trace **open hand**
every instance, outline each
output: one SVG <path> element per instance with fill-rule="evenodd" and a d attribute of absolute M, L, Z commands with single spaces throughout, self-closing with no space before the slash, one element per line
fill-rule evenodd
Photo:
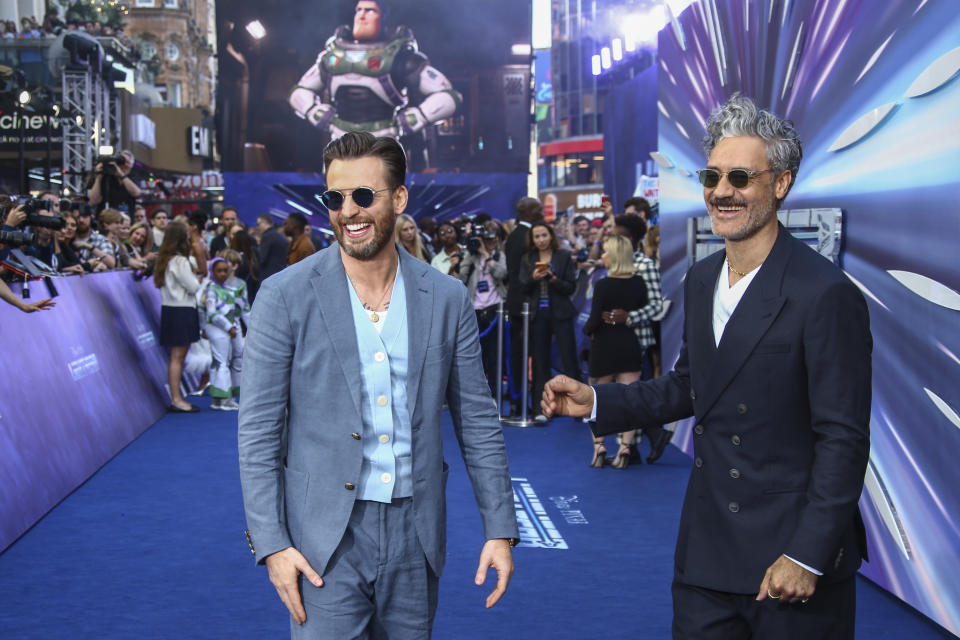
<path fill-rule="evenodd" d="M 52 309 L 57 303 L 51 299 L 46 299 L 40 301 L 28 304 L 24 303 L 20 310 L 26 313 L 31 313 L 44 310 Z"/>

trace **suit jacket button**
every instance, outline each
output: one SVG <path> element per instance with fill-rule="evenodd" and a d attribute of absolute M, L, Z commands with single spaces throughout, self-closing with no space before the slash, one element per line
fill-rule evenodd
<path fill-rule="evenodd" d="M 730 502 L 728 506 L 729 511 L 733 513 L 738 513 L 740 509 L 740 505 L 736 502 Z"/>
<path fill-rule="evenodd" d="M 739 435 L 732 435 L 731 440 L 732 444 L 736 446 L 740 446 L 741 442 L 741 439 Z"/>
<path fill-rule="evenodd" d="M 344 484 L 345 488 L 345 489 L 351 491 L 355 489 L 355 485 L 352 483 L 348 482 Z"/>
<path fill-rule="evenodd" d="M 698 457 L 696 457 L 694 463 L 697 468 L 701 468 L 703 466 L 703 462 L 702 458 Z"/>
<path fill-rule="evenodd" d="M 355 432 L 351 434 L 352 438 L 356 440 L 360 440 L 361 438 L 360 434 Z"/>
<path fill-rule="evenodd" d="M 736 479 L 740 478 L 740 473 L 738 469 L 734 468 L 729 471 L 730 478 Z"/>
<path fill-rule="evenodd" d="M 705 430 L 702 424 L 696 424 L 694 428 L 694 433 L 697 435 L 703 435 L 703 434 Z"/>
<path fill-rule="evenodd" d="M 743 415 L 747 413 L 748 412 L 748 408 L 746 404 L 741 403 L 737 405 L 737 410 L 738 414 Z"/>

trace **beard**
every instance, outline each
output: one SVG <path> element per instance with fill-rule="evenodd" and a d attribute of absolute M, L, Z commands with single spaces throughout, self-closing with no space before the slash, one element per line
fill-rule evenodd
<path fill-rule="evenodd" d="M 346 236 L 343 226 L 343 222 L 338 218 L 333 222 L 332 226 L 336 239 L 347 255 L 358 260 L 370 260 L 380 253 L 385 247 L 393 241 L 395 231 L 396 215 L 392 210 L 379 216 L 375 214 L 369 217 L 351 219 L 349 223 L 372 223 L 374 228 L 372 237 L 363 241 L 355 241 Z"/>
<path fill-rule="evenodd" d="M 776 218 L 776 205 L 772 186 L 768 198 L 755 199 L 751 202 L 738 198 L 731 197 L 727 198 L 712 198 L 709 203 L 713 207 L 722 207 L 741 206 L 745 207 L 746 219 L 742 221 L 739 227 L 725 233 L 718 232 L 718 224 L 728 224 L 728 222 L 720 220 L 711 215 L 713 233 L 729 241 L 740 241 L 748 239 L 755 235 L 762 229 L 766 227 L 772 217 Z"/>

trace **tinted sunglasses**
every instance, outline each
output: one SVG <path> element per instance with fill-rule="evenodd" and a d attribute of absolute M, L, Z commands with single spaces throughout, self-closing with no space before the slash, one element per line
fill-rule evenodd
<path fill-rule="evenodd" d="M 386 191 L 391 191 L 390 187 L 378 190 L 374 190 L 368 187 L 359 187 L 351 190 L 350 195 L 355 203 L 362 208 L 366 208 L 372 205 L 376 194 Z M 341 210 L 345 200 L 345 196 L 341 191 L 335 190 L 329 190 L 321 194 L 321 201 L 328 210 L 333 211 Z"/>
<path fill-rule="evenodd" d="M 737 189 L 744 189 L 749 183 L 751 178 L 756 175 L 773 171 L 773 169 L 759 170 L 735 169 L 728 172 L 722 172 L 712 169 L 702 169 L 697 171 L 700 183 L 707 188 L 713 188 L 718 185 L 722 176 L 726 176 L 731 186 Z"/>

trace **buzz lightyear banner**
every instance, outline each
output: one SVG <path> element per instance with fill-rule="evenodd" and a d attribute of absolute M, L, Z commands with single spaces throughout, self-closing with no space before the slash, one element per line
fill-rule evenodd
<path fill-rule="evenodd" d="M 527 170 L 531 90 L 529 50 L 512 46 L 530 43 L 530 3 L 516 0 L 491 0 L 482 4 L 466 0 L 344 0 L 337 2 L 222 0 L 218 3 L 220 62 L 217 112 L 219 141 L 225 171 L 322 171 L 322 150 L 329 141 L 353 130 L 398 138 L 408 151 L 411 171 L 498 172 Z"/>

